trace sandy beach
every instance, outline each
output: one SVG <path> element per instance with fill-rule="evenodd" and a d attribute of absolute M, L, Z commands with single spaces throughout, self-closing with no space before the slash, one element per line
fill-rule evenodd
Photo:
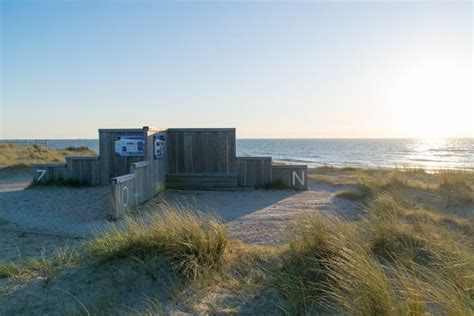
<path fill-rule="evenodd" d="M 132 306 L 146 310 L 150 308 L 144 296 L 136 293 L 146 293 L 159 300 L 159 308 L 170 314 L 209 312 L 217 305 L 222 312 L 237 310 L 243 314 L 276 311 L 275 306 L 268 302 L 278 302 L 282 300 L 271 287 L 260 293 L 260 289 L 242 285 L 234 289 L 225 283 L 202 291 L 192 286 L 179 289 L 182 283 L 168 267 L 156 268 L 156 262 L 150 263 L 152 270 L 148 270 L 149 263 L 129 259 L 97 264 L 96 259 L 86 260 L 78 265 L 69 257 L 87 241 L 115 226 L 123 227 L 125 220 L 111 221 L 108 214 L 110 186 L 83 187 L 63 186 L 29 186 L 33 173 L 24 169 L 7 169 L 0 170 L 0 262 L 17 262 L 21 264 L 30 259 L 38 260 L 40 267 L 44 258 L 57 257 L 60 249 L 67 268 L 42 267 L 33 277 L 26 275 L 0 279 L 0 314 L 13 312 L 24 313 L 31 311 L 50 313 L 82 309 L 70 295 L 80 297 L 81 302 L 88 302 L 87 312 L 94 308 L 100 312 L 116 306 Z M 137 217 L 143 214 L 156 214 L 172 206 L 185 211 L 211 214 L 220 218 L 228 232 L 229 240 L 242 240 L 245 249 L 253 249 L 264 257 L 267 250 L 274 254 L 277 249 L 287 249 L 289 238 L 300 235 L 302 226 L 297 226 L 297 220 L 306 215 L 336 215 L 345 222 L 360 226 L 367 213 L 367 195 L 360 198 L 343 198 L 348 191 L 357 193 L 360 188 L 354 182 L 355 170 L 322 169 L 311 171 L 308 191 L 283 190 L 243 189 L 231 191 L 166 190 L 140 206 L 130 216 Z M 417 208 L 421 211 L 426 207 L 444 212 L 427 218 L 435 220 L 449 228 L 469 235 L 471 231 L 472 202 L 456 203 L 461 196 L 455 191 L 438 191 L 429 187 L 434 179 L 431 175 L 423 173 L 411 173 L 409 181 L 400 186 L 405 196 L 417 201 Z M 112 297 L 104 296 L 103 288 L 117 288 Z M 372 176 L 377 177 L 378 172 L 384 173 L 386 178 L 389 171 L 372 170 Z M 420 187 L 417 181 L 422 181 L 426 186 Z M 260 273 L 258 268 L 251 273 Z M 226 309 L 228 304 L 235 309 Z M 411 215 L 407 214 L 407 219 L 411 221 Z M 399 170 L 396 177 L 402 176 Z"/>
<path fill-rule="evenodd" d="M 161 207 L 169 203 L 205 213 L 211 213 L 221 218 L 228 228 L 231 238 L 238 239 L 248 243 L 270 245 L 283 242 L 287 228 L 294 218 L 306 213 L 319 212 L 328 214 L 333 213 L 349 220 L 358 219 L 360 214 L 358 203 L 335 197 L 334 193 L 348 186 L 337 186 L 311 181 L 308 191 L 300 192 L 292 190 L 260 190 L 214 191 L 192 191 L 166 190 L 140 207 L 138 211 L 159 211 Z M 41 186 L 27 188 L 33 176 L 31 172 L 23 170 L 15 172 L 11 170 L 3 170 L 0 174 L 0 229 L 3 234 L 26 234 L 26 239 L 38 236 L 50 236 L 54 238 L 86 239 L 114 224 L 121 224 L 109 222 L 107 214 L 108 198 L 111 190 L 109 186 L 81 187 Z"/>

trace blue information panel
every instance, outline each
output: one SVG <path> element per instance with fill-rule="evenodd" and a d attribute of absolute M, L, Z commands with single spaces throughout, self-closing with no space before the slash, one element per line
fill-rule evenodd
<path fill-rule="evenodd" d="M 115 136 L 115 156 L 120 157 L 140 157 L 144 156 L 145 141 L 143 136 Z"/>

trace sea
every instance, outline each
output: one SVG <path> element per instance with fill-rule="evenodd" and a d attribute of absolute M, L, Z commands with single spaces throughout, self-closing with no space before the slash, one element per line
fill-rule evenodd
<path fill-rule="evenodd" d="M 458 138 L 454 139 L 237 139 L 237 156 L 271 156 L 274 161 L 292 164 L 305 164 L 311 167 L 324 166 L 347 167 L 398 167 L 434 169 L 474 169 L 474 138 Z M 86 146 L 95 151 L 99 151 L 99 144 L 97 139 L 55 139 L 47 141 L 49 147 L 60 149 L 70 146 Z"/>

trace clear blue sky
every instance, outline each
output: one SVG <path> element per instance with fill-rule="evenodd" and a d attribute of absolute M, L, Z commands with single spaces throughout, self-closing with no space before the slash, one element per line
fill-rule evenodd
<path fill-rule="evenodd" d="M 472 23 L 473 7 L 471 1 L 399 2 L 239 2 L 223 3 L 127 1 L 1 1 L 1 118 L 0 138 L 97 138 L 97 128 L 122 127 L 237 127 L 239 137 L 473 137 L 474 120 L 473 99 Z"/>

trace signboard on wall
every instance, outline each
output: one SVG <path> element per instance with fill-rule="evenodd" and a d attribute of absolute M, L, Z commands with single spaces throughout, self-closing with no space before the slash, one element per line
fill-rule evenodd
<path fill-rule="evenodd" d="M 165 157 L 166 155 L 166 139 L 165 134 L 159 134 L 154 136 L 154 158 L 156 159 L 160 159 Z"/>
<path fill-rule="evenodd" d="M 115 136 L 115 156 L 120 157 L 140 157 L 144 156 L 145 141 L 143 136 Z"/>

